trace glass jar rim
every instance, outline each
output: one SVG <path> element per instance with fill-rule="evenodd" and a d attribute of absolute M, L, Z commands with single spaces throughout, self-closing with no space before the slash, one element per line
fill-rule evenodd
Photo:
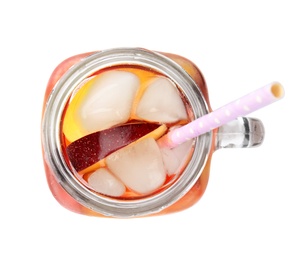
<path fill-rule="evenodd" d="M 64 189 L 75 199 L 81 204 L 86 207 L 105 216 L 120 217 L 130 217 L 147 215 L 156 213 L 173 204 L 187 193 L 193 186 L 201 175 L 209 156 L 211 146 L 212 132 L 206 134 L 195 139 L 195 147 L 190 161 L 178 180 L 170 186 L 159 193 L 139 199 L 127 200 L 122 200 L 98 195 L 90 190 L 81 183 L 74 175 L 67 164 L 63 155 L 61 140 L 61 119 L 67 103 L 75 88 L 86 78 L 98 71 L 105 68 L 121 65 L 136 65 L 146 67 L 159 72 L 172 80 L 181 90 L 189 102 L 192 109 L 194 118 L 198 118 L 210 111 L 201 91 L 194 81 L 179 64 L 160 53 L 139 48 L 115 48 L 97 52 L 86 57 L 71 67 L 59 80 L 54 87 L 52 92 L 47 100 L 42 123 L 42 141 L 46 158 L 57 180 Z"/>

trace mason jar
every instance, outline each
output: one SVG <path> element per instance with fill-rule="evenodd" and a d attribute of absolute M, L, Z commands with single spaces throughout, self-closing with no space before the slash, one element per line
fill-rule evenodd
<path fill-rule="evenodd" d="M 129 125 L 140 124 L 157 124 L 165 128 L 164 135 L 173 128 L 212 112 L 209 100 L 208 91 L 203 75 L 194 63 L 178 55 L 137 48 L 117 48 L 76 55 L 60 63 L 50 77 L 45 94 L 42 119 L 42 149 L 46 175 L 49 187 L 53 195 L 60 204 L 71 211 L 87 215 L 124 218 L 165 214 L 183 210 L 195 204 L 202 196 L 207 186 L 212 155 L 217 150 L 223 148 L 237 148 L 258 146 L 263 142 L 264 130 L 262 123 L 257 119 L 242 117 L 189 141 L 186 150 L 182 155 L 185 159 L 180 159 L 178 173 L 170 172 L 159 158 L 163 158 L 163 153 L 177 154 L 162 147 L 156 148 L 158 168 L 161 167 L 161 173 L 154 172 L 161 180 L 155 185 L 146 182 L 152 177 L 146 177 L 154 159 L 149 154 L 149 145 L 146 151 L 141 141 L 135 140 L 124 145 L 124 133 L 118 134 L 122 141 L 121 147 L 115 147 L 103 158 L 99 158 L 80 169 L 76 165 L 77 158 L 89 159 L 90 153 L 84 154 L 91 138 L 110 138 L 108 134 L 123 128 L 133 130 Z M 129 115 L 109 125 L 102 124 L 108 104 L 113 99 L 121 109 L 113 117 L 127 110 L 121 105 L 128 96 L 126 88 L 139 84 L 132 97 Z M 88 124 L 87 114 L 74 122 L 74 118 L 79 116 L 77 111 L 83 109 L 97 109 L 88 113 L 99 115 L 88 122 L 93 125 L 90 131 L 78 131 L 78 121 Z M 125 156 L 129 151 L 144 151 L 130 159 L 115 161 L 118 156 Z M 158 136 L 145 138 L 143 133 L 141 138 L 157 145 Z M 143 168 L 133 173 L 133 166 L 141 159 Z M 177 119 L 169 119 L 180 109 L 185 109 Z M 160 90 L 151 90 L 156 96 L 148 96 L 146 89 L 156 89 Z M 91 81 L 98 82 L 99 86 L 87 87 Z M 149 116 L 157 110 L 159 120 Z M 98 143 L 92 149 L 106 149 Z M 80 100 L 73 109 L 69 109 L 77 99 Z M 106 191 L 113 186 L 120 190 Z M 147 104 L 141 105 L 143 99 L 147 99 Z M 174 87 L 168 91 L 165 86 Z M 140 180 L 144 187 L 140 190 Z M 104 91 L 110 85 L 112 89 Z M 182 101 L 183 105 L 179 105 L 178 100 Z M 132 78 L 128 85 L 128 77 Z M 179 107 L 173 108 L 177 102 Z M 141 113 L 139 109 L 148 111 Z M 80 101 L 87 102 L 82 105 Z M 174 99 L 174 93 L 178 93 Z M 158 157 L 159 151 L 162 157 Z"/>

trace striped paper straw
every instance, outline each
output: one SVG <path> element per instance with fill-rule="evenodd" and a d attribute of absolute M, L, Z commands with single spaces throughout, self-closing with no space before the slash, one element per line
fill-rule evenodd
<path fill-rule="evenodd" d="M 284 96 L 284 90 L 281 84 L 276 82 L 273 82 L 246 95 L 224 106 L 181 127 L 173 130 L 159 140 L 161 146 L 172 148 L 188 140 L 196 137 L 210 131 L 223 125 L 237 118 L 237 117 L 244 116 L 250 113 L 268 105 L 280 99 Z"/>

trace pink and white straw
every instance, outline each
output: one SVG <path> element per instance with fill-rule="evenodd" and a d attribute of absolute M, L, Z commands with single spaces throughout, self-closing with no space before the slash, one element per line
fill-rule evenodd
<path fill-rule="evenodd" d="M 188 140 L 196 137 L 210 131 L 223 125 L 237 118 L 237 117 L 244 116 L 248 114 L 272 103 L 280 99 L 284 96 L 284 90 L 281 84 L 273 82 L 246 95 L 220 108 L 185 125 L 170 132 L 159 140 L 162 145 L 171 148 L 175 147 L 180 144 Z"/>

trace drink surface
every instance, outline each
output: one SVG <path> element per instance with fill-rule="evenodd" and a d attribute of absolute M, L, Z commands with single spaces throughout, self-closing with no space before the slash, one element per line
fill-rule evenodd
<path fill-rule="evenodd" d="M 125 199 L 133 199 L 142 198 L 158 192 L 168 187 L 180 177 L 184 168 L 190 159 L 193 149 L 193 144 L 191 140 L 173 149 L 162 147 L 157 143 L 158 139 L 172 129 L 185 124 L 192 120 L 192 111 L 182 91 L 167 77 L 149 69 L 137 66 L 118 66 L 100 71 L 83 81 L 74 91 L 66 107 L 62 122 L 62 141 L 66 159 L 78 180 L 89 189 L 103 196 Z"/>

